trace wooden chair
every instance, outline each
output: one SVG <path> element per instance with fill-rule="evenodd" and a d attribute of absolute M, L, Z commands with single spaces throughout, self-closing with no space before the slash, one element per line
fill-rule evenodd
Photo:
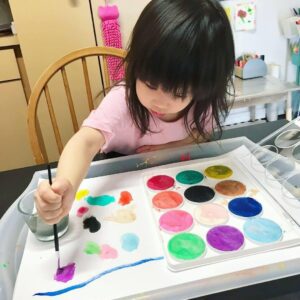
<path fill-rule="evenodd" d="M 123 58 L 125 57 L 125 50 L 115 48 L 103 47 L 91 47 L 78 50 L 70 53 L 55 62 L 47 68 L 38 80 L 32 90 L 28 105 L 27 115 L 28 129 L 30 141 L 34 157 L 37 164 L 48 163 L 49 161 L 46 143 L 52 134 L 55 138 L 57 155 L 53 156 L 55 161 L 61 153 L 64 145 L 71 136 L 79 129 L 77 116 L 72 94 L 72 89 L 69 78 L 72 74 L 70 74 L 68 68 L 72 68 L 69 65 L 76 63 L 78 69 L 73 70 L 73 76 L 78 75 L 78 70 L 81 71 L 82 80 L 78 79 L 74 82 L 77 89 L 76 93 L 73 93 L 77 95 L 82 93 L 81 102 L 86 99 L 87 114 L 95 107 L 95 95 L 100 95 L 103 99 L 103 94 L 112 86 L 107 69 L 107 64 L 104 58 L 109 56 Z M 55 81 L 52 85 L 57 93 L 58 86 L 59 84 L 67 101 L 61 102 L 61 94 L 52 100 L 50 88 L 51 81 Z M 65 127 L 67 117 L 66 114 L 70 114 L 69 121 L 71 118 L 70 128 L 73 128 L 67 133 L 68 137 L 63 140 L 61 136 L 61 129 Z M 90 81 L 89 71 L 92 63 L 94 72 L 97 67 L 96 75 L 102 78 Z M 62 114 L 63 116 L 60 126 L 59 126 L 56 113 Z M 38 106 L 44 101 L 43 107 L 45 109 L 39 115 Z M 92 92 L 91 83 L 95 85 L 96 81 L 100 85 Z M 40 124 L 48 117 L 48 126 Z M 49 130 L 46 139 L 43 128 Z M 83 87 L 78 91 L 79 81 L 81 81 Z M 56 108 L 52 101 L 56 99 Z M 66 107 L 64 111 L 62 107 L 63 102 Z M 58 80 L 63 82 L 58 84 Z M 51 135 L 49 132 L 51 128 Z M 81 61 L 81 67 L 79 66 Z"/>

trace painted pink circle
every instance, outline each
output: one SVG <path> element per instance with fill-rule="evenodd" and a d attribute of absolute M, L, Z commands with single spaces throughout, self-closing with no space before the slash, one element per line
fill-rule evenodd
<path fill-rule="evenodd" d="M 160 228 L 168 232 L 172 233 L 176 233 L 188 230 L 192 227 L 193 223 L 193 217 L 188 212 L 181 210 L 173 210 L 165 213 L 160 217 L 159 222 Z"/>
<path fill-rule="evenodd" d="M 183 197 L 178 193 L 174 191 L 164 191 L 158 193 L 153 197 L 152 202 L 153 206 L 158 209 L 170 209 L 179 207 L 183 202 Z"/>
<path fill-rule="evenodd" d="M 147 185 L 150 189 L 157 190 L 165 190 L 174 186 L 175 182 L 175 181 L 172 177 L 165 175 L 157 175 L 152 177 L 147 181 Z"/>

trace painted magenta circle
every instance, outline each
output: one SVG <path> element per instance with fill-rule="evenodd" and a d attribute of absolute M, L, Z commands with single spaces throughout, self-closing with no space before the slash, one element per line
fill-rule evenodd
<path fill-rule="evenodd" d="M 175 182 L 175 181 L 172 177 L 165 175 L 158 175 L 154 176 L 149 179 L 148 178 L 147 185 L 148 187 L 153 190 L 165 190 L 170 188 L 174 186 Z"/>
<path fill-rule="evenodd" d="M 179 260 L 193 260 L 198 258 L 203 255 L 206 249 L 206 245 L 203 239 L 199 236 L 195 234 L 191 233 L 180 233 L 178 234 L 177 234 L 169 240 L 168 245 L 168 250 L 171 255 L 175 258 Z"/>
<path fill-rule="evenodd" d="M 191 214 L 185 211 L 181 210 L 173 210 L 166 212 L 159 218 L 159 222 L 160 228 L 170 233 L 176 233 L 189 230 L 192 227 L 193 223 L 193 218 Z"/>
<path fill-rule="evenodd" d="M 171 209 L 179 207 L 183 202 L 183 198 L 178 192 L 172 191 L 164 191 L 158 193 L 153 197 L 152 202 L 153 206 L 158 209 Z"/>

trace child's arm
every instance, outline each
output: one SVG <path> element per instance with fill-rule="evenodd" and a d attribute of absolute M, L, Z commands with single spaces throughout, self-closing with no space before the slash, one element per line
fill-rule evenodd
<path fill-rule="evenodd" d="M 93 158 L 105 143 L 105 139 L 100 131 L 87 127 L 82 127 L 70 140 L 65 147 L 59 160 L 56 178 L 54 179 L 51 188 L 47 181 L 42 182 L 37 189 L 36 198 L 36 206 L 39 214 L 48 224 L 55 224 L 62 218 L 69 213 L 74 199 L 75 194 L 81 182 L 86 175 L 88 169 Z"/>
<path fill-rule="evenodd" d="M 199 135 L 198 131 L 195 129 L 193 129 L 192 134 L 194 136 L 191 136 L 191 135 L 186 138 L 182 140 L 171 142 L 165 144 L 155 145 L 144 145 L 136 149 L 136 153 L 140 153 L 153 151 L 158 150 L 183 146 L 195 143 L 201 143 L 207 141 L 206 139 Z"/>

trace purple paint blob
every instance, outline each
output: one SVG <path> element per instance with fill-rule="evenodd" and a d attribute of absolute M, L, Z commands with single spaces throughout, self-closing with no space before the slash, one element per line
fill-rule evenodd
<path fill-rule="evenodd" d="M 172 177 L 165 175 L 159 175 L 151 177 L 147 182 L 147 186 L 151 189 L 156 190 L 165 190 L 170 188 L 174 186 L 175 182 L 175 181 Z"/>
<path fill-rule="evenodd" d="M 62 282 L 66 282 L 70 281 L 73 277 L 75 272 L 75 263 L 71 263 L 63 267 L 58 268 L 54 277 L 55 280 L 58 281 Z"/>
<path fill-rule="evenodd" d="M 231 226 L 225 225 L 220 225 L 222 226 L 217 226 L 211 229 L 207 232 L 207 234 L 206 238 L 209 245 L 218 250 L 223 251 L 234 251 L 238 250 L 243 246 L 244 242 L 244 237 L 242 233 L 236 228 Z"/>

